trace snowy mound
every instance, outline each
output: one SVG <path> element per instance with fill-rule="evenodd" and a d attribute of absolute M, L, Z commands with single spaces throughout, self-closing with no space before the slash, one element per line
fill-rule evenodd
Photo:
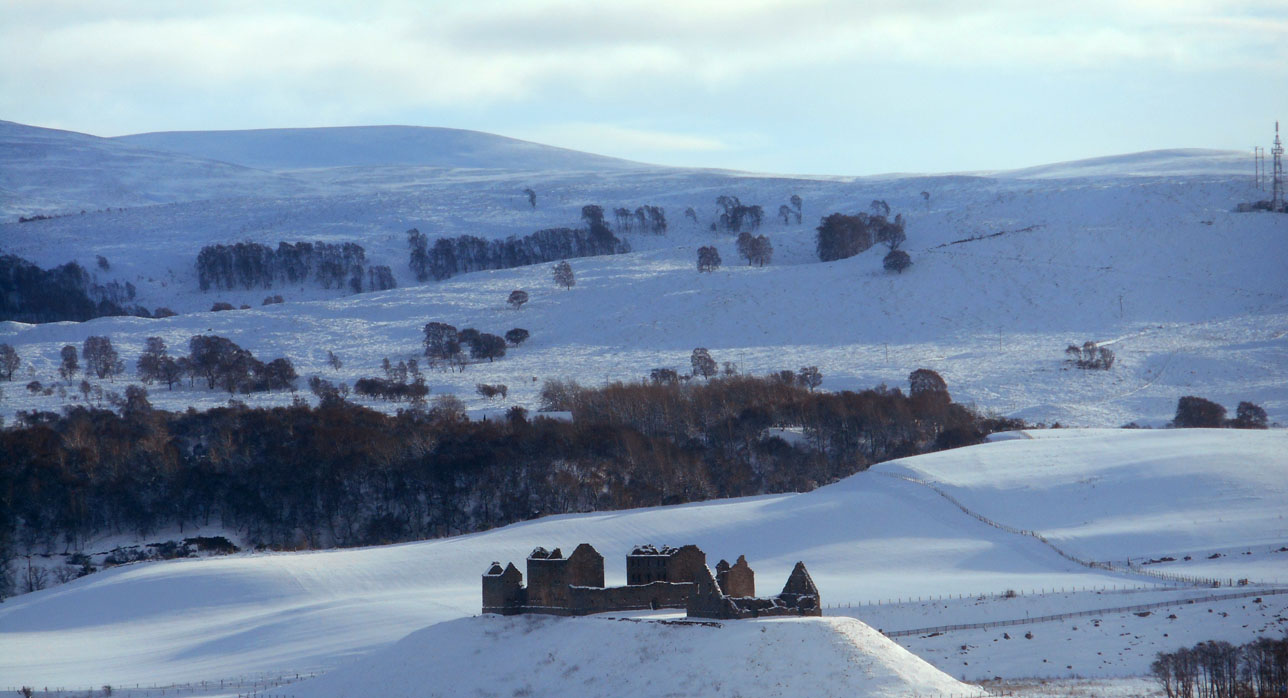
<path fill-rule="evenodd" d="M 1210 175 L 1248 175 L 1249 155 L 1241 151 L 1202 149 L 1167 149 L 1085 159 L 1037 166 L 996 173 L 993 176 L 1020 178 L 1066 178 L 1089 177 Z"/>
<path fill-rule="evenodd" d="M 955 680 L 859 621 L 847 618 L 822 618 L 733 621 L 716 624 L 663 623 L 651 619 L 594 617 L 576 618 L 480 616 L 436 625 L 415 633 L 388 648 L 310 682 L 292 686 L 291 695 L 307 698 L 377 695 L 387 698 L 419 698 L 429 696 L 615 696 L 634 695 L 697 696 L 839 696 L 984 695 L 980 689 Z"/>
<path fill-rule="evenodd" d="M 155 152 L 121 142 L 79 133 L 34 127 L 0 120 L 0 214 L 9 219 L 20 215 L 76 213 L 104 208 L 252 195 L 297 195 L 305 192 L 305 186 L 289 178 L 240 166 L 200 159 L 189 155 Z"/>
<path fill-rule="evenodd" d="M 444 128 L 400 126 L 349 127 L 148 133 L 117 137 L 115 141 L 155 150 L 162 150 L 268 170 L 366 166 L 405 166 L 534 170 L 589 170 L 640 167 L 636 163 L 474 131 Z"/>

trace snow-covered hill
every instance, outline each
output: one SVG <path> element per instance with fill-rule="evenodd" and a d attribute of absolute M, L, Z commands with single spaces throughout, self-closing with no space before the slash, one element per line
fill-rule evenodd
<path fill-rule="evenodd" d="M 267 170 L 286 170 L 319 168 L 407 166 L 443 168 L 470 168 L 543 171 L 554 170 L 590 171 L 645 167 L 637 163 L 468 130 L 409 126 L 348 127 L 147 133 L 116 137 L 111 140 L 153 150 L 167 151 Z"/>
<path fill-rule="evenodd" d="M 289 695 L 312 698 L 377 695 L 387 698 L 408 698 L 488 695 L 612 697 L 626 695 L 687 696 L 869 696 L 873 698 L 916 696 L 985 696 L 981 689 L 955 680 L 860 622 L 849 618 L 773 619 L 687 625 L 653 618 L 573 618 L 485 616 L 442 623 L 413 634 L 370 657 L 290 689 Z M 461 671 L 465 666 L 478 667 L 478 671 Z"/>
<path fill-rule="evenodd" d="M 1024 178 L 1068 178 L 1091 177 L 1211 175 L 1248 176 L 1250 162 L 1247 152 L 1190 148 L 1149 151 L 1050 164 L 993 173 L 997 176 Z"/>
<path fill-rule="evenodd" d="M 0 216 L 7 220 L 33 215 L 77 215 L 106 208 L 254 195 L 291 196 L 307 193 L 310 187 L 289 177 L 171 152 L 159 152 L 117 141 L 83 134 L 0 121 Z"/>
<path fill-rule="evenodd" d="M 865 616 L 885 630 L 1018 618 L 1059 610 L 1111 608 L 1214 591 L 1170 592 L 1154 577 L 1081 567 L 1032 537 L 1008 533 L 971 517 L 929 486 L 890 476 L 912 474 L 944 489 L 1003 524 L 1028 526 L 1066 541 L 1081 555 L 1098 560 L 1195 552 L 1189 573 L 1250 576 L 1253 581 L 1288 581 L 1288 553 L 1270 552 L 1288 544 L 1282 517 L 1288 497 L 1288 434 L 1170 429 L 1164 432 L 1100 431 L 994 443 L 893 462 L 809 493 L 758 497 L 638 510 L 549 517 L 469 536 L 366 549 L 250 555 L 129 565 L 106 570 L 64 585 L 10 599 L 0 606 L 0 683 L 75 686 L 231 678 L 253 673 L 328 670 L 432 624 L 479 613 L 481 573 L 492 560 L 521 561 L 532 548 L 592 543 L 606 558 L 606 583 L 625 583 L 624 556 L 636 543 L 696 543 L 708 553 L 708 563 L 745 554 L 755 570 L 760 593 L 776 591 L 798 559 L 806 562 L 830 614 Z M 1150 632 L 1150 643 L 1108 665 L 1079 661 L 1080 676 L 1145 673 L 1156 648 L 1194 644 L 1212 630 L 1202 623 L 1168 625 L 1163 612 L 1128 619 L 1137 633 Z M 1049 603 L 1012 599 L 978 611 L 966 602 L 930 614 L 917 608 L 900 617 L 865 602 L 992 593 L 1062 589 L 1107 589 Z M 1226 639 L 1245 642 L 1288 609 L 1288 594 L 1224 609 L 1232 620 Z M 1016 676 L 1065 675 L 1058 642 L 1038 654 L 1010 653 L 1000 664 Z M 1069 650 L 1094 657 L 1098 635 L 1086 633 Z M 1212 525 L 1210 511 L 1238 512 L 1239 526 Z M 945 650 L 942 666 L 958 677 L 961 658 Z M 1168 472 L 1197 488 L 1166 487 Z M 1126 596 L 1111 589 L 1142 586 L 1156 589 Z M 1210 550 L 1228 554 L 1212 561 L 1200 553 Z M 1175 501 L 1174 516 L 1158 511 Z"/>
<path fill-rule="evenodd" d="M 55 384 L 59 347 L 94 334 L 109 334 L 131 367 L 147 336 L 161 336 L 177 351 L 197 332 L 228 336 L 263 357 L 291 357 L 302 374 L 349 382 L 376 373 L 381 360 L 419 356 L 422 326 L 431 319 L 497 333 L 523 326 L 533 337 L 503 360 L 430 376 L 433 394 L 456 393 L 476 407 L 535 406 L 541 378 L 567 376 L 589 383 L 642 377 L 657 366 L 686 370 L 691 349 L 705 345 L 716 359 L 755 373 L 817 364 L 832 390 L 903 384 L 910 371 L 924 366 L 941 372 L 957 400 L 1031 420 L 1085 426 L 1165 423 L 1182 395 L 1201 395 L 1232 408 L 1245 399 L 1262 405 L 1273 421 L 1288 422 L 1288 216 L 1231 213 L 1233 204 L 1257 194 L 1243 180 L 1223 175 L 1030 179 L 950 176 L 840 179 L 804 179 L 679 170 L 576 172 L 449 171 L 425 168 L 342 168 L 315 172 L 310 184 L 329 194 L 175 203 L 0 226 L 3 249 L 50 267 L 75 258 L 92 270 L 96 254 L 111 260 L 102 279 L 133 282 L 144 305 L 169 307 L 187 315 L 165 320 L 103 319 L 81 325 L 2 326 L 0 340 L 14 345 L 25 361 L 20 377 Z M 617 207 L 664 205 L 671 225 L 666 236 L 628 234 L 634 253 L 573 261 L 578 286 L 566 292 L 553 286 L 547 265 L 462 275 L 444 282 L 418 283 L 408 269 L 405 230 L 415 227 L 428 235 L 522 236 L 540 228 L 577 225 L 583 204 Z M 193 264 L 202 245 L 242 241 L 358 241 L 372 263 L 392 266 L 400 289 L 356 296 L 300 286 L 201 293 Z M 906 216 L 912 267 L 900 276 L 881 270 L 882 246 L 847 260 L 820 264 L 814 254 L 814 223 L 827 212 L 864 210 L 878 198 Z M 776 249 L 770 266 L 749 269 L 738 257 L 731 236 L 708 231 L 722 193 L 764 206 L 770 216 L 762 229 Z M 1108 372 L 1067 370 L 1065 346 L 1096 341 L 1115 350 L 1119 363 Z M 153 391 L 153 401 L 166 408 L 219 404 L 226 396 L 201 390 Z M 57 409 L 64 400 L 7 389 L 0 413 L 10 418 L 19 409 Z M 695 272 L 696 247 L 717 246 L 726 265 L 713 275 Z M 794 193 L 804 198 L 804 223 L 783 223 L 771 214 Z M 485 402 L 473 394 L 476 382 L 508 384 L 509 400 Z M 527 289 L 533 300 L 517 313 L 504 302 L 515 288 Z M 205 313 L 216 300 L 254 309 L 220 314 Z M 250 396 L 253 404 L 286 403 L 289 394 Z M 335 373 L 325 363 L 327 349 L 337 352 L 346 366 Z M 259 307 L 264 296 L 284 295 L 285 305 Z M 538 192 L 534 211 L 522 192 L 526 186 Z M 699 226 L 682 216 L 688 206 L 698 212 Z"/>

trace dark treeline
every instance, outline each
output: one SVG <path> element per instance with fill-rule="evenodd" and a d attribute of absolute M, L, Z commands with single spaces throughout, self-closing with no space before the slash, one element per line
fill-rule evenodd
<path fill-rule="evenodd" d="M 213 288 L 223 290 L 239 288 L 271 288 L 276 284 L 292 284 L 315 283 L 327 289 L 346 287 L 357 294 L 365 290 L 384 290 L 396 287 L 390 267 L 383 266 L 368 267 L 364 249 L 356 243 L 335 244 L 318 242 L 280 243 L 276 249 L 259 243 L 242 242 L 229 245 L 208 245 L 199 252 L 196 264 L 200 287 L 204 291 Z"/>
<path fill-rule="evenodd" d="M 601 210 L 598 224 L 592 224 L 589 229 L 555 228 L 541 230 L 526 236 L 489 240 L 469 235 L 452 238 L 439 238 L 431 245 L 427 236 L 416 229 L 408 230 L 409 266 L 419 280 L 442 280 L 458 274 L 484 270 L 505 269 L 574 258 L 625 253 L 630 251 L 629 244 L 617 238 L 602 222 Z"/>
<path fill-rule="evenodd" d="M 1150 668 L 1169 698 L 1278 698 L 1288 695 L 1288 637 L 1277 639 L 1263 637 L 1242 646 L 1235 646 L 1223 641 L 1207 641 L 1171 652 L 1160 652 Z"/>
<path fill-rule="evenodd" d="M 542 393 L 550 406 L 571 408 L 573 422 L 530 417 L 515 407 L 502 419 L 475 423 L 464 418 L 460 402 L 445 395 L 429 407 L 387 415 L 328 396 L 319 404 L 253 410 L 237 403 L 203 412 L 170 413 L 151 409 L 140 394 L 120 413 L 77 406 L 60 414 L 22 413 L 14 426 L 0 431 L 0 564 L 22 551 L 55 550 L 110 531 L 145 535 L 165 526 L 218 523 L 243 533 L 251 543 L 288 547 L 352 546 L 460 534 L 548 514 L 630 508 L 763 493 L 807 490 L 858 471 L 879 460 L 978 441 L 987 432 L 1016 425 L 983 418 L 952 402 L 945 391 L 924 391 L 911 397 L 890 389 L 824 395 L 774 378 L 732 377 L 664 384 L 618 383 L 594 390 L 554 381 Z M 809 443 L 793 445 L 763 432 L 770 425 L 802 425 Z"/>
<path fill-rule="evenodd" d="M 12 255 L 0 255 L 0 321 L 10 320 L 29 323 L 39 323 L 63 321 L 85 321 L 99 317 L 128 315 L 152 317 L 145 308 L 128 304 L 136 296 L 133 285 L 113 282 L 104 285 L 96 284 L 86 269 L 73 261 L 46 271 L 22 258 Z"/>

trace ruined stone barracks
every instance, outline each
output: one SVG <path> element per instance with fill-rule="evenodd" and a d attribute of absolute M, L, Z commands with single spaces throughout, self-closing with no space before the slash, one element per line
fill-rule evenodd
<path fill-rule="evenodd" d="M 493 562 L 482 578 L 482 612 L 509 615 L 531 613 L 576 616 L 607 612 L 667 609 L 685 609 L 689 618 L 734 619 L 774 616 L 821 616 L 820 593 L 802 562 L 797 562 L 780 594 L 770 597 L 755 597 L 755 574 L 742 555 L 733 565 L 721 559 L 714 572 L 707 566 L 705 553 L 695 545 L 672 547 L 639 546 L 626 556 L 627 586 L 604 587 L 604 558 L 590 545 L 582 542 L 566 559 L 558 548 L 550 552 L 538 546 L 526 559 L 528 586 L 523 586 L 524 575 L 511 563 Z"/>

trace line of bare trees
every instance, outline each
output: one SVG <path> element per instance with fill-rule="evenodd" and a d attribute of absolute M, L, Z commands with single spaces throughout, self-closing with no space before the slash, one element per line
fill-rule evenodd
<path fill-rule="evenodd" d="M 1169 698 L 1278 698 L 1288 695 L 1288 636 L 1277 639 L 1263 637 L 1244 645 L 1236 646 L 1224 641 L 1207 641 L 1171 652 L 1160 652 L 1151 666 L 1151 671 Z"/>

